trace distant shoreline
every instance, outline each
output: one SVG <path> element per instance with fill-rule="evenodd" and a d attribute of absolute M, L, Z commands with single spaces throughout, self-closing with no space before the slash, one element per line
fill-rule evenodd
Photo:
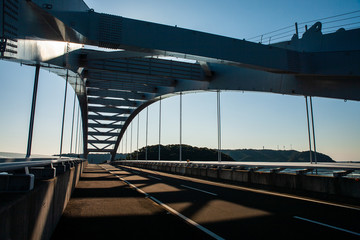
<path fill-rule="evenodd" d="M 266 152 L 279 152 L 277 153 L 286 152 L 297 152 L 301 153 L 300 151 L 294 150 L 284 150 L 262 149 L 248 149 L 244 148 L 246 149 L 223 149 L 222 152 L 225 153 L 230 152 L 234 152 L 239 151 L 237 152 L 245 151 Z M 110 160 L 110 155 L 108 154 L 104 154 L 100 153 L 98 154 L 89 154 L 89 162 L 93 162 L 95 163 L 102 162 L 108 160 Z M 19 158 L 25 158 L 25 153 L 2 152 L 0 152 L 0 153 L 0 159 Z M 56 154 L 52 155 L 44 155 L 36 154 L 31 156 L 33 158 L 47 158 L 57 156 Z M 329 157 L 334 162 L 343 162 L 356 163 L 360 163 L 360 160 L 358 161 L 343 160 L 337 161 L 334 160 Z M 125 156 L 124 154 L 119 154 L 118 152 L 117 157 L 118 158 Z M 305 155 L 309 155 L 309 151 L 304 151 Z M 64 156 L 68 156 L 71 154 L 64 154 Z M 237 158 L 233 158 L 234 160 L 238 162 Z M 78 156 L 78 154 L 72 154 L 70 155 L 74 155 Z M 302 161 L 305 162 L 309 162 L 309 160 L 305 160 L 307 161 Z M 275 162 L 273 161 L 265 161 L 268 162 Z M 212 149 L 212 150 L 217 151 L 216 149 Z M 158 145 L 154 145 L 155 147 L 157 146 L 158 148 Z M 152 146 L 147 146 L 150 147 Z"/>

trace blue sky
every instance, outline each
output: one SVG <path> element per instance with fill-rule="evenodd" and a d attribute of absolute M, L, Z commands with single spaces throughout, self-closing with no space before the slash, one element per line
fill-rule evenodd
<path fill-rule="evenodd" d="M 360 0 L 284 1 L 244 1 L 234 0 L 212 1 L 194 1 L 186 0 L 178 1 L 160 0 L 148 1 L 142 0 L 122 1 L 102 0 L 104 1 L 86 0 L 87 4 L 96 11 L 186 28 L 242 39 L 248 38 L 300 22 L 332 16 L 360 9 Z M 304 151 L 308 149 L 305 104 L 305 97 L 246 92 L 223 92 L 221 96 L 222 112 L 222 148 L 291 149 Z M 0 152 L 26 152 L 26 146 L 35 68 L 2 61 L 0 65 L 1 78 L 0 83 Z M 360 103 L 358 102 L 318 98 L 313 98 L 315 118 L 317 149 L 337 160 L 360 160 Z M 41 71 L 34 133 L 33 154 L 58 154 L 59 148 L 64 88 L 64 80 L 46 71 Z M 183 143 L 214 148 L 217 147 L 216 112 L 216 93 L 198 93 L 183 95 Z M 162 101 L 162 144 L 175 144 L 179 142 L 179 96 Z M 149 107 L 150 115 L 149 144 L 158 144 L 158 103 Z M 73 91 L 69 88 L 64 140 L 64 153 L 69 151 L 73 96 Z M 140 135 L 139 146 L 145 146 L 145 115 L 143 111 L 140 115 Z M 136 147 L 136 120 L 133 126 L 133 151 Z"/>

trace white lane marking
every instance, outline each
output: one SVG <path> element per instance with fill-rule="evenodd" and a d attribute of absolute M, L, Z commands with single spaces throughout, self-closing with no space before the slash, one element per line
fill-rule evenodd
<path fill-rule="evenodd" d="M 183 215 L 167 205 L 163 203 L 159 200 L 151 196 L 149 198 L 164 208 L 171 213 L 181 218 L 188 223 L 199 229 L 209 235 L 215 239 L 220 240 L 226 240 L 204 227 L 194 221 Z"/>
<path fill-rule="evenodd" d="M 316 203 L 327 205 L 331 206 L 344 208 L 353 210 L 360 211 L 359 207 L 340 204 L 319 200 L 303 197 L 287 194 L 283 193 L 279 193 L 267 191 L 266 190 L 254 189 L 246 187 L 238 186 L 230 184 L 226 184 L 217 182 L 213 182 L 205 180 L 199 179 L 195 177 L 180 176 L 173 173 L 169 173 L 159 172 L 152 170 L 146 169 L 147 171 L 152 172 L 153 172 L 160 175 L 167 176 L 184 180 L 189 180 L 201 183 L 209 184 L 222 187 L 243 190 L 258 193 L 277 196 L 289 198 Z"/>
<path fill-rule="evenodd" d="M 148 177 L 158 180 L 163 180 L 161 178 L 155 177 L 156 176 L 147 175 Z"/>
<path fill-rule="evenodd" d="M 128 181 L 119 176 L 115 174 L 115 176 L 119 178 L 119 179 L 127 184 L 131 187 L 135 189 L 139 192 L 143 194 L 148 197 L 149 195 L 145 192 L 142 190 L 138 188 L 134 185 Z M 111 171 L 108 172 L 112 173 Z"/>
<path fill-rule="evenodd" d="M 358 236 L 360 236 L 360 233 L 355 232 L 345 229 L 337 227 L 323 223 L 316 221 L 300 217 L 297 216 L 293 216 L 293 218 L 305 221 L 316 224 L 330 228 L 338 230 L 352 234 Z"/>
<path fill-rule="evenodd" d="M 340 204 L 319 200 L 303 197 L 288 194 L 272 192 L 264 190 L 254 189 L 229 184 L 225 184 L 216 182 L 210 182 L 205 180 L 199 179 L 192 177 L 181 176 L 171 173 L 158 172 L 150 169 L 143 169 L 143 171 L 148 172 L 152 172 L 159 175 L 168 176 L 184 180 L 188 180 L 195 181 L 199 183 L 211 184 L 211 185 L 223 187 L 228 188 L 243 190 L 253 192 L 264 194 L 289 198 L 298 200 L 311 202 L 321 204 L 349 209 L 353 210 L 360 211 L 360 208 L 355 206 L 351 206 Z"/>
<path fill-rule="evenodd" d="M 183 187 L 187 188 L 201 192 L 215 196 L 219 195 L 217 194 L 203 190 L 197 188 L 189 187 L 191 186 L 181 185 Z"/>
<path fill-rule="evenodd" d="M 226 240 L 204 227 L 192 220 L 178 212 L 174 209 L 163 203 L 159 200 L 155 198 L 150 195 L 129 182 L 111 171 L 105 168 L 104 169 L 108 171 L 115 176 L 119 178 L 119 179 L 138 191 L 139 192 L 143 194 L 147 197 L 161 206 L 169 212 L 179 217 L 188 223 L 192 225 L 217 240 Z"/>

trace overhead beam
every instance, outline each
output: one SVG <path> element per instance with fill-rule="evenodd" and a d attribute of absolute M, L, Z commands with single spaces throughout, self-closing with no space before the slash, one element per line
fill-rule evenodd
<path fill-rule="evenodd" d="M 93 89 L 89 89 L 87 90 L 88 96 L 108 97 L 118 98 L 129 99 L 133 99 L 146 100 L 147 98 L 145 93 L 139 93 L 127 91 L 119 91 L 111 90 Z"/>
<path fill-rule="evenodd" d="M 94 152 L 107 153 L 111 153 L 111 150 L 113 149 L 93 149 L 89 148 L 88 151 L 89 152 Z"/>
<path fill-rule="evenodd" d="M 115 99 L 97 98 L 88 98 L 88 103 L 91 104 L 96 104 L 108 106 L 121 106 L 136 107 L 139 105 L 140 105 L 138 101 L 122 100 Z"/>
<path fill-rule="evenodd" d="M 177 80 L 180 78 L 176 79 L 169 77 L 160 77 L 156 76 L 156 77 L 148 75 L 125 74 L 123 73 L 104 72 L 92 69 L 87 68 L 87 72 L 83 74 L 85 78 L 86 77 L 89 79 L 100 80 L 105 81 L 109 81 L 113 83 L 129 83 L 129 82 L 133 83 L 146 85 L 153 86 L 158 86 L 158 85 L 171 87 L 175 85 Z M 190 79 L 194 81 L 197 79 Z M 201 80 L 203 79 L 199 79 L 197 80 Z"/>
<path fill-rule="evenodd" d="M 72 26 L 77 32 L 86 37 L 88 43 L 92 43 L 97 42 L 97 46 L 143 52 L 151 52 L 164 55 L 195 59 L 213 62 L 223 63 L 236 64 L 273 72 L 279 72 L 300 73 L 301 69 L 299 64 L 289 64 L 293 58 L 301 59 L 303 54 L 298 52 L 227 37 L 165 25 L 121 17 L 112 15 L 89 12 L 64 12 L 60 13 L 54 12 L 52 13 L 67 25 Z M 78 42 L 84 39 L 75 38 L 71 41 Z"/>
<path fill-rule="evenodd" d="M 120 134 L 119 133 L 115 132 L 90 132 L 89 130 L 88 135 L 91 136 L 108 136 L 116 137 Z"/>
<path fill-rule="evenodd" d="M 88 140 L 88 143 L 95 144 L 114 144 L 117 142 L 113 140 Z"/>
<path fill-rule="evenodd" d="M 124 125 L 120 124 L 106 124 L 92 123 L 88 123 L 88 127 L 91 128 L 105 128 L 118 129 L 122 127 Z"/>
<path fill-rule="evenodd" d="M 93 112 L 108 113 L 125 114 L 131 114 L 133 110 L 131 109 L 120 108 L 110 107 L 99 107 L 89 106 L 88 109 L 89 112 Z"/>
<path fill-rule="evenodd" d="M 140 92 L 153 93 L 153 94 L 157 92 L 157 87 L 159 86 L 154 86 L 150 84 L 149 85 L 132 83 L 129 81 L 130 82 L 115 83 L 117 82 L 103 81 L 102 79 L 98 79 L 90 78 L 87 82 L 86 84 L 88 88 L 94 88 L 102 90 L 121 90 L 136 91 Z"/>
<path fill-rule="evenodd" d="M 178 78 L 185 79 L 194 80 L 198 80 L 203 78 L 203 73 L 201 68 L 199 64 L 194 64 L 184 63 L 177 61 L 162 60 L 151 58 L 137 58 L 133 59 L 126 59 L 94 61 L 89 61 L 86 65 L 87 68 L 99 71 L 103 71 L 111 73 L 124 73 L 138 75 L 142 75 L 156 77 Z"/>
<path fill-rule="evenodd" d="M 91 120 L 98 120 L 103 121 L 101 120 L 110 121 L 117 121 L 115 122 L 122 121 L 126 121 L 127 119 L 127 117 L 121 116 L 112 116 L 96 115 L 88 115 L 88 119 Z"/>

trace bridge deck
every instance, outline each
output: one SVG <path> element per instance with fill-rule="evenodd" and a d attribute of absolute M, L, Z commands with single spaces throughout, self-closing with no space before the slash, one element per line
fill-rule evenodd
<path fill-rule="evenodd" d="M 89 164 L 82 176 L 51 239 L 140 239 L 209 239 L 209 237 L 200 231 L 188 225 L 159 207 L 139 193 L 131 189 L 124 183 L 104 169 L 97 165 Z"/>
<path fill-rule="evenodd" d="M 311 236 L 315 238 L 353 239 L 360 236 L 360 229 L 358 224 L 359 210 L 358 202 L 354 205 L 286 194 L 200 179 L 133 167 L 122 166 L 116 167 L 105 164 L 103 165 L 89 165 L 85 170 L 82 178 L 72 196 L 52 239 L 188 239 L 258 239 L 275 237 L 279 239 L 305 239 Z M 173 214 L 168 214 L 165 209 Z M 161 204 L 162 208 L 155 203 Z"/>

